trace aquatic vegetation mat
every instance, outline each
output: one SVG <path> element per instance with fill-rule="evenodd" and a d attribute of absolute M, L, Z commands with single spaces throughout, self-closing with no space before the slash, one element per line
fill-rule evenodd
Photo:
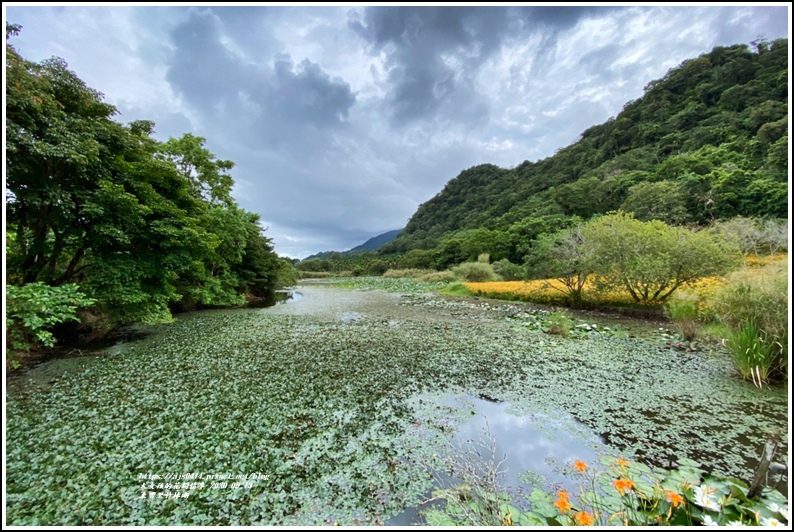
<path fill-rule="evenodd" d="M 153 328 L 156 333 L 61 377 L 48 386 L 10 394 L 7 400 L 7 523 L 15 525 L 261 525 L 382 523 L 408 506 L 416 506 L 433 483 L 426 466 L 462 417 L 440 401 L 417 401 L 418 397 L 468 394 L 508 401 L 515 413 L 534 416 L 541 427 L 544 419 L 573 416 L 626 455 L 654 462 L 690 458 L 719 473 L 747 478 L 768 429 L 785 428 L 788 409 L 785 388 L 758 388 L 735 377 L 727 355 L 679 352 L 657 341 L 589 331 L 566 338 L 545 334 L 540 310 L 508 315 L 487 305 L 449 301 L 427 295 L 401 298 L 389 294 L 380 308 L 365 305 L 375 293 L 307 287 L 303 301 L 266 309 L 200 312 L 182 316 L 174 323 Z M 328 297 L 344 292 L 357 319 L 330 318 L 298 313 L 321 291 Z"/>

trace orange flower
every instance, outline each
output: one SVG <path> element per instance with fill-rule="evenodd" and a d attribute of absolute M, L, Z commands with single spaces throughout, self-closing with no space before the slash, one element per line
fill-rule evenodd
<path fill-rule="evenodd" d="M 676 508 L 684 502 L 684 500 L 682 496 L 674 492 L 675 491 L 666 490 L 666 500 L 672 504 L 672 508 Z"/>
<path fill-rule="evenodd" d="M 574 515 L 574 521 L 577 526 L 594 526 L 594 521 L 593 516 L 589 513 L 585 511 L 580 511 Z"/>
<path fill-rule="evenodd" d="M 617 461 L 618 464 L 621 469 L 625 469 L 629 466 L 629 462 L 623 458 L 621 457 L 619 457 Z"/>
<path fill-rule="evenodd" d="M 558 510 L 562 515 L 571 509 L 570 501 L 569 500 L 569 496 L 566 491 L 562 490 L 557 493 L 557 500 L 553 504 Z"/>
<path fill-rule="evenodd" d="M 619 478 L 613 480 L 613 485 L 621 495 L 622 495 L 635 487 L 635 483 L 627 478 Z"/>
<path fill-rule="evenodd" d="M 588 467 L 586 463 L 580 460 L 576 460 L 573 465 L 574 469 L 578 472 L 582 473 L 586 471 L 587 471 Z"/>

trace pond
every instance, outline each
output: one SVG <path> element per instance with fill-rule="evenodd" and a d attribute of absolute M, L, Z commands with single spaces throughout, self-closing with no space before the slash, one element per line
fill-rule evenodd
<path fill-rule="evenodd" d="M 300 287 L 287 302 L 268 307 L 196 312 L 179 316 L 175 323 L 145 328 L 146 335 L 92 356 L 92 363 L 61 368 L 62 375 L 47 374 L 47 385 L 7 391 L 7 523 L 18 525 L 291 525 L 415 523 L 422 503 L 437 485 L 456 480 L 448 473 L 449 457 L 469 451 L 467 441 L 494 438 L 497 457 L 507 456 L 502 483 L 518 495 L 536 485 L 566 485 L 565 469 L 572 459 L 594 460 L 596 455 L 619 453 L 661 466 L 681 458 L 692 458 L 718 473 L 748 478 L 767 431 L 787 427 L 788 399 L 785 388 L 757 388 L 736 378 L 726 355 L 720 352 L 683 353 L 671 350 L 657 333 L 642 337 L 602 324 L 566 339 L 542 332 L 543 311 L 514 305 L 472 300 L 452 301 L 429 294 L 355 290 L 309 285 Z"/>
<path fill-rule="evenodd" d="M 528 508 L 522 501 L 537 487 L 564 488 L 572 493 L 577 493 L 577 482 L 569 475 L 564 474 L 564 469 L 576 459 L 595 464 L 600 454 L 615 452 L 586 427 L 569 416 L 550 420 L 547 416 L 517 415 L 510 410 L 510 404 L 485 396 L 478 397 L 463 395 L 442 400 L 441 404 L 470 417 L 466 422 L 453 417 L 454 434 L 446 448 L 450 452 L 445 457 L 447 470 L 434 471 L 434 489 L 448 488 L 467 483 L 467 479 L 456 475 L 456 471 L 476 471 L 484 476 L 493 472 L 498 479 L 500 488 L 510 494 L 520 507 Z M 386 521 L 386 525 L 403 526 L 424 524 L 420 511 L 426 509 L 428 504 L 409 508 Z M 425 500 L 432 499 L 432 489 L 426 495 Z M 423 400 L 434 401 L 439 399 L 425 396 Z"/>

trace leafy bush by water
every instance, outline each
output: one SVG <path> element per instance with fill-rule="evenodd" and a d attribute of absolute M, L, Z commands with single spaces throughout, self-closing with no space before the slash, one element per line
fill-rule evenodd
<path fill-rule="evenodd" d="M 745 378 L 763 383 L 769 380 L 784 380 L 787 376 L 788 316 L 788 281 L 787 264 L 777 263 L 759 268 L 741 270 L 729 275 L 727 284 L 714 294 L 709 306 L 716 320 L 727 325 L 731 331 L 727 343 L 738 370 Z"/>
<path fill-rule="evenodd" d="M 39 281 L 21 286 L 6 285 L 6 327 L 7 345 L 13 350 L 26 351 L 42 346 L 52 347 L 56 341 L 50 330 L 56 325 L 68 321 L 79 321 L 75 311 L 79 308 L 91 306 L 95 301 L 79 291 L 79 287 L 73 283 L 55 287 L 49 286 Z M 8 359 L 15 365 L 12 354 Z"/>
<path fill-rule="evenodd" d="M 552 312 L 548 318 L 548 327 L 547 331 L 549 334 L 567 337 L 570 333 L 573 326 L 573 321 L 563 312 Z"/>
<path fill-rule="evenodd" d="M 450 270 L 445 270 L 445 271 L 429 273 L 419 278 L 420 281 L 425 282 L 453 282 L 458 279 L 456 275 Z"/>
<path fill-rule="evenodd" d="M 525 268 L 511 262 L 507 259 L 503 259 L 493 263 L 492 265 L 495 273 L 506 281 L 516 281 L 524 279 L 526 274 Z"/>
<path fill-rule="evenodd" d="M 460 278 L 468 282 L 483 282 L 499 280 L 491 264 L 480 262 L 466 262 L 452 268 L 453 273 Z"/>

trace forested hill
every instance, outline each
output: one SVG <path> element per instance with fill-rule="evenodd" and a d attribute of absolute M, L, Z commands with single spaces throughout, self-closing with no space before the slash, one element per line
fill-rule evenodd
<path fill-rule="evenodd" d="M 337 251 L 323 251 L 306 257 L 302 260 L 307 261 L 313 259 L 327 260 L 328 259 L 337 259 L 341 257 L 348 257 L 355 256 L 357 253 L 376 250 L 385 244 L 391 241 L 401 233 L 404 229 L 397 229 L 374 236 L 363 243 L 346 251 L 341 252 Z"/>
<path fill-rule="evenodd" d="M 519 263 L 528 240 L 541 233 L 566 227 L 578 219 L 621 208 L 641 219 L 659 218 L 669 223 L 701 223 L 737 215 L 787 218 L 788 124 L 788 40 L 780 40 L 719 48 L 670 70 L 664 78 L 647 83 L 643 97 L 627 103 L 617 117 L 583 131 L 579 140 L 548 158 L 507 169 L 488 164 L 471 167 L 450 181 L 438 195 L 420 206 L 401 235 L 381 249 L 386 253 L 452 247 L 450 261 L 471 258 L 463 256 L 488 251 L 494 260 L 508 258 Z"/>
<path fill-rule="evenodd" d="M 375 250 L 384 244 L 390 242 L 400 234 L 403 229 L 398 229 L 383 233 L 369 239 L 362 244 L 351 249 L 350 252 L 362 251 Z"/>

